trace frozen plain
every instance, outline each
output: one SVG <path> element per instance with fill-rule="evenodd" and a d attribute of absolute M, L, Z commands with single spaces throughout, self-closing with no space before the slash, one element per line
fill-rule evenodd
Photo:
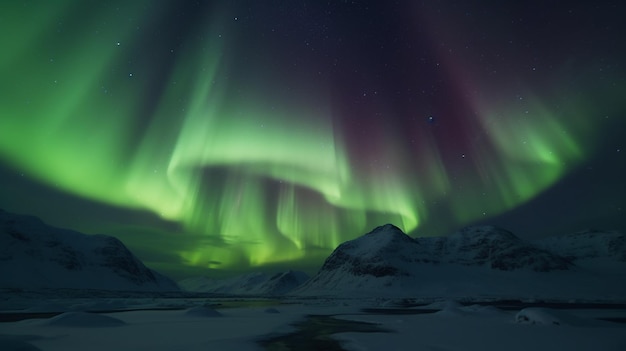
<path fill-rule="evenodd" d="M 445 300 L 419 306 L 400 306 L 404 301 L 385 299 L 322 298 L 267 300 L 261 299 L 111 298 L 51 299 L 47 301 L 28 299 L 20 301 L 15 297 L 3 299 L 1 306 L 4 321 L 0 323 L 0 350 L 7 350 L 291 350 L 430 350 L 434 351 L 479 350 L 626 350 L 626 311 L 623 304 L 613 308 L 577 308 L 576 303 L 567 308 L 521 307 L 517 309 L 501 309 L 491 306 L 473 304 L 467 301 L 463 304 Z M 31 313 L 31 319 L 6 321 L 23 313 Z M 304 324 L 311 316 L 324 317 L 322 321 Z M 300 337 L 290 338 L 293 333 L 305 330 Z M 115 310 L 120 312 L 84 312 L 97 310 Z M 599 318 L 607 318 L 623 322 L 610 322 Z M 371 323 L 353 325 L 351 321 Z M 329 321 L 334 323 L 318 325 Z"/>

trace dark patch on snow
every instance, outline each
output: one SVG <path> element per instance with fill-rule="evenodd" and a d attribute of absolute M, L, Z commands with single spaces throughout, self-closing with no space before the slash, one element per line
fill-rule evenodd
<path fill-rule="evenodd" d="M 343 351 L 340 341 L 333 339 L 331 335 L 339 333 L 356 332 L 369 333 L 392 332 L 383 328 L 376 324 L 363 322 L 337 319 L 327 315 L 308 315 L 305 320 L 292 324 L 297 331 L 284 335 L 271 336 L 257 341 L 265 350 L 287 350 L 310 351 L 326 350 L 327 351 Z"/>

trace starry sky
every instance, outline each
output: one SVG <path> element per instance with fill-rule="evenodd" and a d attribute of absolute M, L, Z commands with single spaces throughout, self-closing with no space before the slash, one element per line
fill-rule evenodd
<path fill-rule="evenodd" d="M 385 223 L 394 223 L 412 236 L 444 236 L 466 225 L 485 223 L 500 225 L 527 239 L 591 228 L 626 230 L 626 78 L 625 5 L 618 1 L 574 2 L 538 1 L 251 1 L 154 1 L 7 0 L 0 4 L 0 209 L 34 215 L 53 225 L 117 236 L 148 265 L 176 278 L 198 275 L 221 276 L 249 271 L 296 269 L 314 272 L 337 245 Z"/>

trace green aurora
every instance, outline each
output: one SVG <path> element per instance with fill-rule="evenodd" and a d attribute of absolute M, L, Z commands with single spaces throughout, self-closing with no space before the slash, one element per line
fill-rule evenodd
<path fill-rule="evenodd" d="M 537 197 L 595 155 L 594 145 L 606 129 L 589 116 L 615 113 L 624 85 L 596 84 L 592 72 L 598 67 L 564 68 L 542 77 L 541 84 L 522 75 L 499 80 L 486 79 L 475 62 L 452 58 L 442 63 L 457 89 L 449 104 L 468 108 L 470 118 L 446 126 L 455 130 L 442 138 L 441 127 L 427 123 L 428 111 L 415 110 L 420 123 L 394 125 L 385 120 L 370 122 L 368 138 L 354 137 L 346 126 L 351 120 L 333 92 L 333 76 L 286 72 L 276 48 L 263 48 L 241 30 L 236 6 L 215 6 L 168 33 L 168 19 L 175 5 L 164 1 L 87 2 L 67 1 L 45 2 L 4 1 L 0 6 L 0 92 L 0 162 L 30 179 L 76 197 L 122 209 L 149 212 L 178 227 L 175 240 L 191 243 L 170 249 L 182 265 L 216 269 L 243 269 L 288 262 L 319 264 L 320 255 L 382 223 L 393 222 L 408 233 L 417 233 L 428 222 L 444 221 L 440 228 L 452 229 L 507 212 Z M 393 120 L 409 113 L 382 101 L 375 106 Z M 560 84 L 564 79 L 581 84 L 572 87 Z"/>

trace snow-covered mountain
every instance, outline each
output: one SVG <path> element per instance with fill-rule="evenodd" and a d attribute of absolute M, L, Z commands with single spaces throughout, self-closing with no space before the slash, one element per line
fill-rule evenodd
<path fill-rule="evenodd" d="M 563 258 L 550 252 L 533 246 L 525 242 L 506 230 L 491 226 L 481 226 L 465 228 L 448 237 L 437 237 L 412 239 L 395 226 L 388 224 L 379 227 L 359 238 L 341 244 L 326 260 L 321 270 L 326 273 L 344 269 L 354 275 L 391 276 L 399 276 L 408 275 L 415 263 L 440 264 L 444 263 L 471 266 L 482 266 L 505 271 L 520 269 L 529 269 L 535 271 L 563 270 L 572 267 L 571 263 Z"/>
<path fill-rule="evenodd" d="M 263 273 L 251 273 L 225 279 L 213 279 L 202 277 L 188 278 L 177 283 L 183 290 L 195 292 L 204 292 L 220 294 L 238 295 L 273 296 L 285 295 L 309 279 L 309 276 L 302 271 L 289 271 L 270 275 Z"/>
<path fill-rule="evenodd" d="M 387 224 L 353 240 L 341 244 L 327 259 L 318 273 L 293 293 L 304 295 L 329 295 L 416 296 L 420 295 L 437 296 L 466 296 L 470 295 L 519 297 L 544 296 L 595 296 L 602 294 L 626 296 L 626 283 L 617 283 L 612 279 L 580 269 L 571 258 L 566 258 L 547 248 L 534 245 L 519 238 L 507 231 L 493 226 L 478 226 L 465 228 L 447 237 L 412 239 L 395 226 Z"/>
<path fill-rule="evenodd" d="M 617 261 L 626 262 L 626 235 L 616 231 L 588 230 L 566 235 L 549 237 L 534 241 L 536 245 L 550 251 L 558 254 L 573 261 L 601 258 L 609 258 Z"/>
<path fill-rule="evenodd" d="M 47 225 L 36 217 L 13 214 L 0 210 L 0 287 L 33 289 L 46 288 L 69 288 L 80 289 L 174 291 L 179 289 L 173 281 L 148 268 L 124 246 L 122 242 L 113 237 L 102 235 L 88 235 L 66 229 L 57 228 Z"/>
<path fill-rule="evenodd" d="M 485 266 L 495 269 L 507 271 L 519 269 L 528 269 L 538 272 L 544 272 L 558 270 L 566 270 L 572 268 L 571 262 L 553 252 L 539 248 L 519 238 L 509 231 L 493 226 L 470 226 L 462 229 L 447 237 L 427 238 L 421 238 L 415 239 L 421 244 L 429 248 L 428 253 L 435 256 L 434 262 L 460 264 L 470 266 Z"/>

